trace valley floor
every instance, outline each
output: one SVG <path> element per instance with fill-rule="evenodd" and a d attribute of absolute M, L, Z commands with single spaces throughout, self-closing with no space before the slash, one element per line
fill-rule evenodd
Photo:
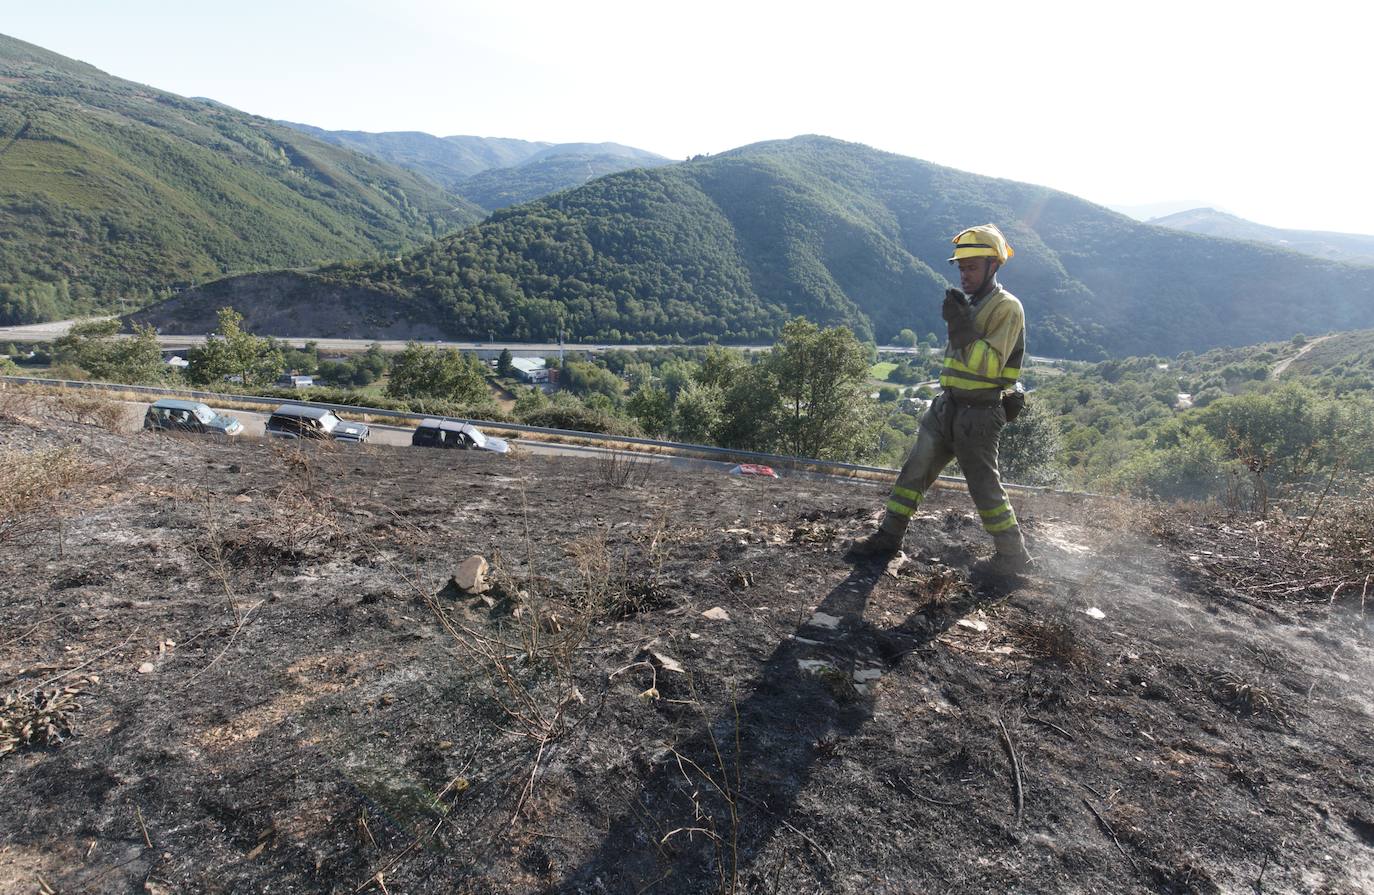
<path fill-rule="evenodd" d="M 1015 500 L 1044 571 L 1014 584 L 969 577 L 968 564 L 990 548 L 964 493 L 937 489 L 906 539 L 909 557 L 887 567 L 846 564 L 842 546 L 876 519 L 881 489 L 838 482 L 756 480 L 553 457 L 487 457 L 375 447 L 302 450 L 254 440 L 225 445 L 18 416 L 0 418 L 0 452 L 85 463 L 56 520 L 0 534 L 0 690 L 11 695 L 1 717 L 35 723 L 0 760 L 0 892 L 675 893 L 720 892 L 1299 892 L 1352 893 L 1374 891 L 1374 683 L 1369 622 L 1356 606 L 1244 600 L 1213 569 L 1222 554 L 1283 578 L 1283 559 L 1245 519 L 1178 517 L 1141 504 L 1047 495 Z M 471 596 L 449 579 L 470 554 L 490 561 L 490 589 Z"/>

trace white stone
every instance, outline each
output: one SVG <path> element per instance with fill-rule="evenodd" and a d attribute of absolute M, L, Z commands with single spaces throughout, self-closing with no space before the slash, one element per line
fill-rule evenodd
<path fill-rule="evenodd" d="M 452 576 L 453 583 L 460 589 L 466 592 L 476 594 L 486 591 L 489 587 L 486 577 L 489 567 L 487 560 L 479 555 L 473 555 L 462 561 Z"/>

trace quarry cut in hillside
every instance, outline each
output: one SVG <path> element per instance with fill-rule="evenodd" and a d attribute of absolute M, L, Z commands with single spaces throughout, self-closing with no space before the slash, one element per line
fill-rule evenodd
<path fill-rule="evenodd" d="M 841 481 L 763 480 L 527 455 L 504 458 L 375 446 L 303 449 L 255 440 L 226 443 L 109 430 L 89 423 L 116 419 L 87 407 L 66 419 L 0 400 L 0 447 L 7 484 L 58 499 L 11 502 L 0 539 L 0 892 L 673 893 L 726 892 L 1362 893 L 1374 889 L 1374 724 L 1369 620 L 1350 590 L 1330 602 L 1304 589 L 1277 521 L 1049 494 L 1014 497 L 1043 571 L 1015 582 L 969 577 L 969 562 L 990 549 L 965 494 L 941 487 L 926 501 L 901 558 L 886 567 L 846 564 L 842 545 L 873 522 L 883 489 Z"/>

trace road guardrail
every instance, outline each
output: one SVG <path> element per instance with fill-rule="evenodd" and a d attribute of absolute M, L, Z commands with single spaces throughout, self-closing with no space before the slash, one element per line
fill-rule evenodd
<path fill-rule="evenodd" d="M 160 396 L 190 397 L 207 402 L 228 401 L 274 407 L 284 404 L 295 404 L 381 418 L 402 419 L 433 418 L 471 424 L 479 427 L 558 437 L 638 445 L 745 462 L 755 462 L 787 469 L 804 469 L 828 471 L 832 474 L 865 473 L 895 477 L 899 470 L 894 468 L 773 454 L 714 446 L 671 442 L 637 437 L 557 429 L 507 422 L 455 417 L 361 406 L 216 392 L 159 386 L 147 386 L 74 380 L 60 380 L 32 377 L 0 376 L 2 382 L 65 388 L 119 391 Z M 1005 488 L 1031 492 L 1050 492 L 1052 488 L 1003 482 Z M 940 475 L 939 480 L 955 483 L 966 484 L 962 476 Z"/>

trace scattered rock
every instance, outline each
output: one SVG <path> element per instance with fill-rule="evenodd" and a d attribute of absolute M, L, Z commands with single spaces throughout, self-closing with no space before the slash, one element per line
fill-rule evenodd
<path fill-rule="evenodd" d="M 1099 620 L 1105 619 L 1105 613 L 1096 607 L 1090 607 L 1083 610 L 1083 613 L 1094 619 Z"/>
<path fill-rule="evenodd" d="M 987 623 L 981 620 L 973 619 L 959 619 L 955 624 L 981 633 L 989 631 L 989 627 Z"/>
<path fill-rule="evenodd" d="M 664 670 L 679 673 L 686 673 L 680 662 L 660 652 L 653 650 L 649 650 L 650 654 Z"/>
<path fill-rule="evenodd" d="M 143 674 L 152 673 L 155 669 L 153 662 L 144 662 L 137 669 L 138 673 Z"/>
<path fill-rule="evenodd" d="M 452 576 L 452 580 L 455 586 L 466 593 L 479 594 L 489 589 L 490 585 L 486 578 L 489 570 L 489 565 L 486 559 L 479 555 L 473 555 L 462 561 Z"/>
<path fill-rule="evenodd" d="M 246 494 L 240 494 L 231 499 L 234 503 L 245 504 L 252 503 L 252 498 Z"/>
<path fill-rule="evenodd" d="M 701 613 L 702 617 L 712 620 L 721 621 L 730 621 L 731 619 L 727 611 L 724 608 L 716 606 Z"/>

